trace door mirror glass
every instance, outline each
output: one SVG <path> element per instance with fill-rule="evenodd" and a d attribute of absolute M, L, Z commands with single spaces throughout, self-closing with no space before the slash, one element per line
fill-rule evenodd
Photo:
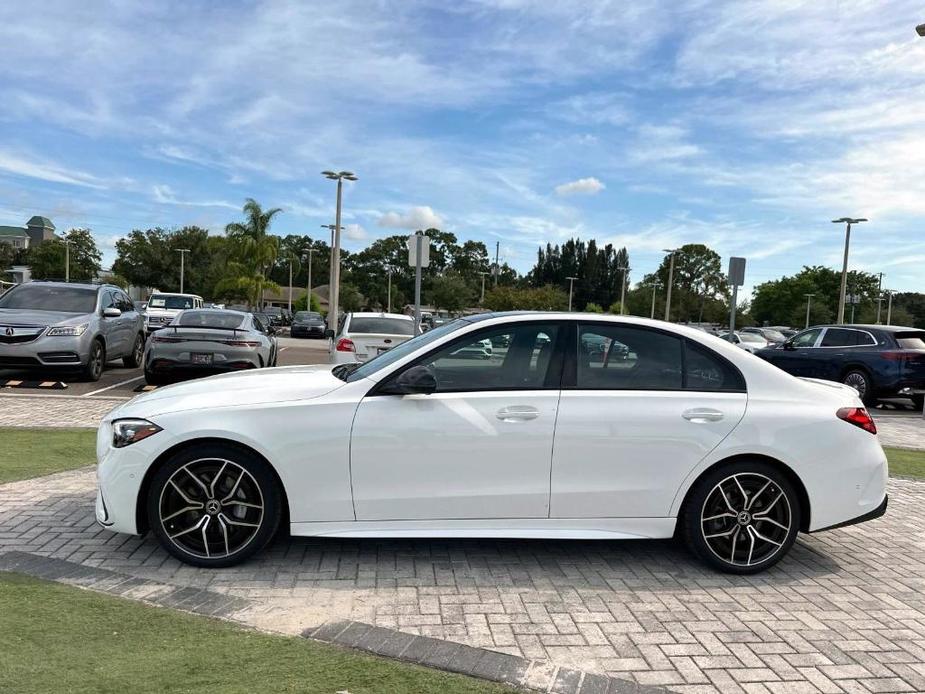
<path fill-rule="evenodd" d="M 103 309 L 103 316 L 107 318 L 117 318 L 122 315 L 122 311 L 115 307 L 107 307 Z"/>
<path fill-rule="evenodd" d="M 403 395 L 408 394 L 431 394 L 437 390 L 437 380 L 432 370 L 428 366 L 416 365 L 402 372 L 397 378 L 383 386 L 379 392 L 385 394 Z"/>

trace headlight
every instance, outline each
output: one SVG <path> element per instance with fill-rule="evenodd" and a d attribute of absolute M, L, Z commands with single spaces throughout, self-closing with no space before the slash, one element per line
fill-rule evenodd
<path fill-rule="evenodd" d="M 88 326 L 87 324 L 76 326 L 61 326 L 51 327 L 46 334 L 48 336 L 80 336 L 85 332 Z"/>
<path fill-rule="evenodd" d="M 112 446 L 116 448 L 122 448 L 137 442 L 161 431 L 160 427 L 144 419 L 123 419 L 112 422 L 113 434 Z"/>

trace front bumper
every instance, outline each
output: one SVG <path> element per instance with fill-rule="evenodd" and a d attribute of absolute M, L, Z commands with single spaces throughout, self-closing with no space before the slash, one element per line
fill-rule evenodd
<path fill-rule="evenodd" d="M 79 367 L 87 362 L 93 336 L 88 330 L 80 336 L 57 336 L 51 337 L 43 335 L 30 342 L 13 344 L 0 343 L 0 368 L 74 368 Z"/>

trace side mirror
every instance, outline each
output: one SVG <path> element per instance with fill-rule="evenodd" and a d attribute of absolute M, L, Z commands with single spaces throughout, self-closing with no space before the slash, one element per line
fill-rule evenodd
<path fill-rule="evenodd" d="M 108 307 L 103 309 L 103 317 L 110 318 L 117 318 L 121 316 L 123 312 L 119 309 L 114 307 Z"/>
<path fill-rule="evenodd" d="M 267 333 L 272 336 L 272 335 L 276 335 L 277 331 L 276 327 L 275 327 L 271 325 L 267 327 Z"/>
<path fill-rule="evenodd" d="M 787 340 L 781 345 L 782 349 L 790 351 L 795 349 L 794 345 L 792 341 L 793 340 Z"/>
<path fill-rule="evenodd" d="M 430 368 L 419 364 L 406 370 L 395 379 L 378 390 L 380 394 L 400 395 L 411 394 L 430 394 L 436 391 L 437 385 L 436 377 Z"/>
<path fill-rule="evenodd" d="M 333 329 L 327 328 L 324 332 L 324 337 L 327 339 L 333 339 L 335 336 L 335 332 Z"/>

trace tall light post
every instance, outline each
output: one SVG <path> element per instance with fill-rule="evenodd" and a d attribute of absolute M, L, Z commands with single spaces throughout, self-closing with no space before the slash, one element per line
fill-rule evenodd
<path fill-rule="evenodd" d="M 888 297 L 887 319 L 886 324 L 891 325 L 892 304 L 893 296 L 893 290 L 885 290 Z"/>
<path fill-rule="evenodd" d="M 663 249 L 664 252 L 669 254 L 669 271 L 668 282 L 666 290 L 666 300 L 665 315 L 664 319 L 666 322 L 670 321 L 670 308 L 673 279 L 673 273 L 675 256 L 681 249 Z"/>
<path fill-rule="evenodd" d="M 625 296 L 627 272 L 631 269 L 627 266 L 628 267 L 619 267 L 615 269 L 622 270 L 621 297 L 620 301 L 621 305 L 620 315 L 625 315 Z"/>
<path fill-rule="evenodd" d="M 70 230 L 63 234 L 64 239 L 66 248 L 66 263 L 65 282 L 69 284 L 69 242 Z"/>
<path fill-rule="evenodd" d="M 656 297 L 658 285 L 657 283 L 652 283 L 652 297 L 650 317 L 653 320 L 655 315 L 656 301 Z"/>
<path fill-rule="evenodd" d="M 876 303 L 877 301 L 876 324 L 881 324 L 881 311 L 883 298 L 882 295 L 882 280 L 883 274 L 881 271 L 878 276 L 878 289 Z"/>
<path fill-rule="evenodd" d="M 568 311 L 570 312 L 572 311 L 572 307 L 573 287 L 574 281 L 578 279 L 577 277 L 565 277 L 570 283 L 569 288 L 569 292 Z"/>
<path fill-rule="evenodd" d="M 330 310 L 330 297 L 333 285 L 334 277 L 333 278 L 334 266 L 334 257 L 333 252 L 335 236 L 335 230 L 337 227 L 333 224 L 323 224 L 319 226 L 322 228 L 328 229 L 330 234 L 329 251 L 329 272 L 328 283 L 329 305 Z"/>
<path fill-rule="evenodd" d="M 480 306 L 484 303 L 485 291 L 485 277 L 492 273 L 488 272 L 482 271 L 477 273 L 481 276 L 481 289 L 480 300 L 479 304 Z"/>
<path fill-rule="evenodd" d="M 805 328 L 808 328 L 810 323 L 810 311 L 812 298 L 814 297 L 814 293 L 807 293 L 803 295 L 807 298 L 807 303 L 805 323 Z"/>
<path fill-rule="evenodd" d="M 306 310 L 311 312 L 311 303 L 310 303 L 312 284 L 312 257 L 316 249 L 309 247 L 308 251 L 307 280 L 306 286 L 307 290 L 306 297 Z"/>
<path fill-rule="evenodd" d="M 855 224 L 869 221 L 865 218 L 852 218 L 844 217 L 838 219 L 832 220 L 832 223 L 846 224 L 846 230 L 842 273 L 838 307 L 837 324 L 844 324 L 844 318 L 846 295 L 848 263 L 851 227 Z"/>
<path fill-rule="evenodd" d="M 288 259 L 289 267 L 289 272 L 288 295 L 288 310 L 291 317 L 292 309 L 292 279 L 293 281 L 292 272 L 293 267 L 292 265 L 293 261 L 293 257 L 291 252 Z"/>
<path fill-rule="evenodd" d="M 387 268 L 387 274 L 388 278 L 387 287 L 387 312 L 390 313 L 392 312 L 392 301 L 391 292 L 392 280 L 393 268 L 390 264 Z"/>
<path fill-rule="evenodd" d="M 180 287 L 179 291 L 181 294 L 184 293 L 185 256 L 185 254 L 189 253 L 191 249 L 187 249 L 175 249 L 176 252 L 179 252 L 181 257 L 180 262 Z"/>
<path fill-rule="evenodd" d="M 347 171 L 336 172 L 332 171 L 323 171 L 322 175 L 329 179 L 337 181 L 336 194 L 336 207 L 334 239 L 332 250 L 332 281 L 329 290 L 329 306 L 328 325 L 329 329 L 336 331 L 338 322 L 339 304 L 340 258 L 340 241 L 343 180 L 356 181 L 357 177 L 353 172 Z"/>

